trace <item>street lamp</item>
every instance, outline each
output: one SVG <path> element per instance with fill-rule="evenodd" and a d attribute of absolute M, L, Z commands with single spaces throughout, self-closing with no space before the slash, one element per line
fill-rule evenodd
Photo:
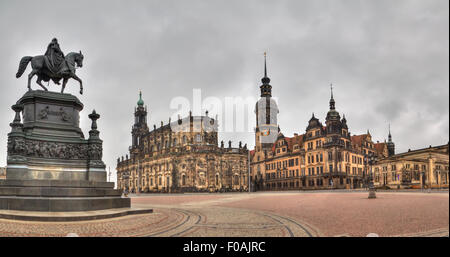
<path fill-rule="evenodd" d="M 373 172 L 372 167 L 375 163 L 378 160 L 373 152 L 370 152 L 369 154 L 364 157 L 366 163 L 368 163 L 370 168 L 369 181 L 369 194 L 368 198 L 371 199 L 372 199 L 376 198 L 375 187 L 374 189 Z"/>

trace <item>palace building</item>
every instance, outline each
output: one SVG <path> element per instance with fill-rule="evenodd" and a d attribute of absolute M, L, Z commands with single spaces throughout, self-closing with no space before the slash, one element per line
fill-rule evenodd
<path fill-rule="evenodd" d="M 147 124 L 147 107 L 145 107 L 141 92 L 135 110 L 135 121 L 131 131 L 132 141 L 129 150 L 129 156 L 118 158 L 117 163 L 117 184 L 118 188 L 134 193 L 139 192 L 198 192 L 239 191 L 248 190 L 248 151 L 246 145 L 242 146 L 240 141 L 238 147 L 232 148 L 230 140 L 227 148 L 222 141 L 218 146 L 218 119 L 210 118 L 206 110 L 205 116 L 193 116 L 191 112 L 184 118 L 178 117 L 178 121 L 170 121 L 166 124 L 161 123 L 160 127 L 153 126 L 153 130 L 149 131 Z"/>
<path fill-rule="evenodd" d="M 251 158 L 251 185 L 253 191 L 266 190 L 330 189 L 337 188 L 358 188 L 368 184 L 368 166 L 364 157 L 372 153 L 382 159 L 394 154 L 396 147 L 389 136 L 389 143 L 374 143 L 369 131 L 362 135 L 351 135 L 345 116 L 341 117 L 335 106 L 336 104 L 331 87 L 331 97 L 329 103 L 329 110 L 325 119 L 325 126 L 313 114 L 307 125 L 305 132 L 301 134 L 296 134 L 292 137 L 286 137 L 281 132 L 277 123 L 277 115 L 279 111 L 276 103 L 272 98 L 270 80 L 267 76 L 267 66 L 265 58 L 265 69 L 260 88 L 261 94 L 255 109 L 257 123 L 255 130 L 255 149 L 250 152 Z"/>
<path fill-rule="evenodd" d="M 393 155 L 379 160 L 373 168 L 374 170 L 374 185 L 380 187 L 386 187 L 395 189 L 400 188 L 448 188 L 449 180 L 449 143 L 444 145 L 414 150 L 409 150 L 406 152 Z"/>

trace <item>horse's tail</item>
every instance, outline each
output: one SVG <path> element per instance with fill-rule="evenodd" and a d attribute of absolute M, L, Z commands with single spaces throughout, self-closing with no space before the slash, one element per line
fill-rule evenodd
<path fill-rule="evenodd" d="M 22 58 L 20 62 L 18 72 L 16 74 L 16 78 L 19 78 L 24 72 L 25 71 L 28 64 L 31 60 L 34 57 L 28 56 L 26 56 Z"/>

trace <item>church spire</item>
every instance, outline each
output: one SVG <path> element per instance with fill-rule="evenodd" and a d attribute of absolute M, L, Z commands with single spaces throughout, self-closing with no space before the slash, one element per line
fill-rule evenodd
<path fill-rule="evenodd" d="M 334 110 L 335 108 L 335 101 L 333 97 L 333 87 L 331 82 L 330 86 L 331 94 L 330 103 L 329 101 L 330 109 L 330 110 Z"/>
<path fill-rule="evenodd" d="M 264 77 L 267 77 L 267 72 L 266 57 L 266 52 L 264 52 Z"/>
<path fill-rule="evenodd" d="M 390 122 L 389 124 L 388 131 L 389 129 L 388 140 L 390 142 L 392 142 L 392 138 L 390 128 Z"/>
<path fill-rule="evenodd" d="M 389 130 L 387 146 L 388 150 L 388 156 L 392 156 L 395 155 L 395 145 L 393 141 L 392 140 L 392 136 L 390 130 L 390 123 L 389 126 Z"/>
<path fill-rule="evenodd" d="M 261 92 L 261 97 L 265 97 L 267 96 L 271 97 L 271 90 L 272 86 L 268 83 L 270 83 L 270 79 L 267 75 L 267 70 L 266 55 L 267 55 L 265 51 L 264 54 L 264 76 L 261 80 L 261 82 L 264 84 L 260 86 Z"/>

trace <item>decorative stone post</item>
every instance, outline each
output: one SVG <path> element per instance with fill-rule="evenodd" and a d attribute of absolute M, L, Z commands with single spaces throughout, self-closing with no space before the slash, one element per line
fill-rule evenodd
<path fill-rule="evenodd" d="M 97 129 L 97 121 L 100 117 L 99 113 L 98 115 L 94 109 L 93 112 L 87 116 L 92 120 L 91 129 L 89 132 L 88 145 L 88 165 L 87 180 L 106 180 L 106 172 L 105 170 L 106 166 L 102 160 L 102 141 L 99 137 L 99 132 Z"/>
<path fill-rule="evenodd" d="M 20 114 L 23 110 L 23 105 L 19 104 L 15 104 L 11 107 L 15 112 L 15 117 L 12 123 L 10 123 L 12 130 L 11 132 L 19 132 L 19 133 L 23 132 L 22 127 L 23 129 L 23 124 L 21 123 L 21 119 Z"/>
<path fill-rule="evenodd" d="M 7 146 L 8 154 L 8 163 L 13 163 L 16 165 L 20 165 L 26 162 L 25 152 L 26 150 L 26 145 L 25 136 L 23 132 L 23 126 L 24 126 L 21 122 L 21 116 L 20 114 L 23 110 L 23 104 L 15 104 L 11 107 L 15 112 L 15 116 L 13 122 L 9 124 L 11 127 L 11 131 L 8 135 L 8 142 Z M 8 177 L 8 170 L 7 172 L 7 177 Z M 11 172 L 9 172 L 9 175 L 11 175 Z"/>

